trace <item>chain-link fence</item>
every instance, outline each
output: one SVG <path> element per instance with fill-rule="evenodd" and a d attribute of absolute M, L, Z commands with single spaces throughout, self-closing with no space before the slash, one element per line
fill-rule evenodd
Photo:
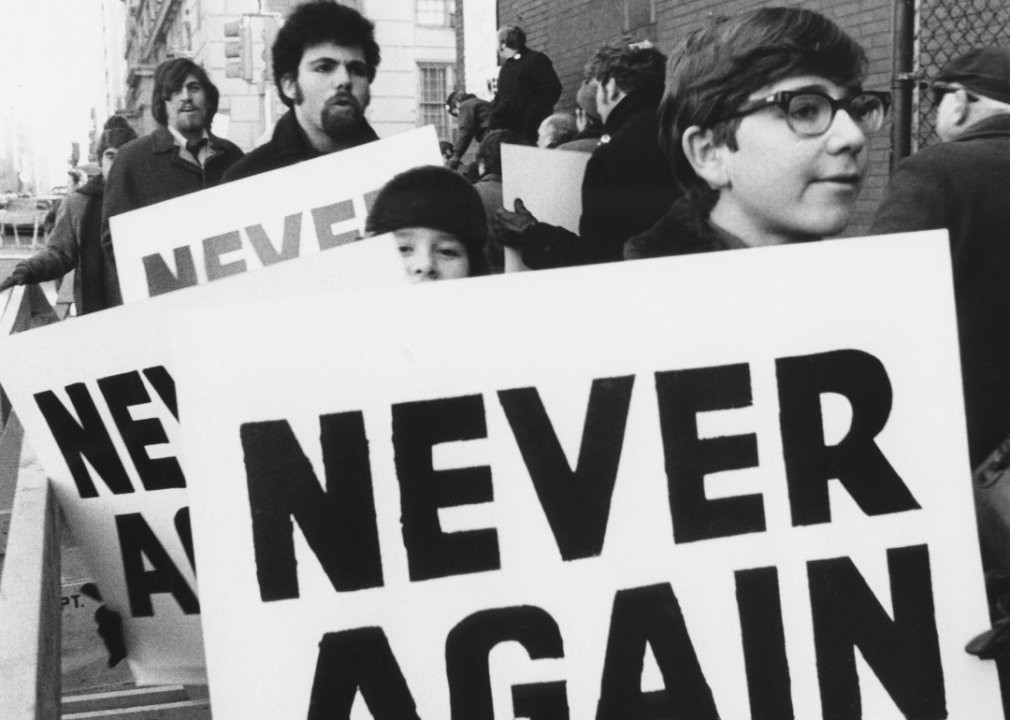
<path fill-rule="evenodd" d="M 1010 47 L 1010 0 L 920 0 L 918 5 L 917 68 L 919 77 L 928 80 L 941 70 L 951 59 L 973 48 L 992 46 Z M 918 91 L 917 111 L 914 116 L 913 138 L 918 149 L 937 140 L 934 131 L 935 111 L 927 92 Z"/>

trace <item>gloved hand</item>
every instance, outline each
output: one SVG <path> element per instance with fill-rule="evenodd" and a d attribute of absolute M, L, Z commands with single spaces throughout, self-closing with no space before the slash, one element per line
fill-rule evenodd
<path fill-rule="evenodd" d="M 26 277 L 28 273 L 28 266 L 23 262 L 18 264 L 8 277 L 0 282 L 0 291 L 6 290 L 16 285 L 24 285 L 26 281 Z"/>
<path fill-rule="evenodd" d="M 452 170 L 457 170 L 461 163 L 461 159 L 456 156 L 452 156 L 448 162 L 448 168 Z"/>
<path fill-rule="evenodd" d="M 94 618 L 97 624 L 97 631 L 109 654 L 108 667 L 114 667 L 127 656 L 121 615 L 103 604 L 95 611 Z M 101 602 L 103 598 L 95 583 L 86 583 L 81 588 L 81 593 L 94 600 Z"/>
<path fill-rule="evenodd" d="M 521 199 L 516 198 L 514 206 L 515 213 L 502 208 L 497 209 L 494 221 L 498 237 L 502 244 L 514 248 L 519 248 L 522 244 L 522 234 L 529 228 L 539 223 L 536 217 L 528 211 Z"/>

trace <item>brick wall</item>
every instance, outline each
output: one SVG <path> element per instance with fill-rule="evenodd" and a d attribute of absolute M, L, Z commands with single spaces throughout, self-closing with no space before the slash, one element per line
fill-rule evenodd
<path fill-rule="evenodd" d="M 852 0 L 785 2 L 757 2 L 753 0 L 656 0 L 656 21 L 654 25 L 624 32 L 625 0 L 498 0 L 499 25 L 515 24 L 525 28 L 530 48 L 546 52 L 551 58 L 565 89 L 557 109 L 573 109 L 575 93 L 582 78 L 583 67 L 599 46 L 611 41 L 649 39 L 667 53 L 685 33 L 697 27 L 713 14 L 731 14 L 767 5 L 793 5 L 821 12 L 836 22 L 863 45 L 870 60 L 869 75 L 865 84 L 868 89 L 890 89 L 892 6 L 890 0 Z M 865 235 L 888 176 L 890 152 L 889 124 L 870 140 L 868 177 L 858 204 L 856 215 L 845 235 Z"/>

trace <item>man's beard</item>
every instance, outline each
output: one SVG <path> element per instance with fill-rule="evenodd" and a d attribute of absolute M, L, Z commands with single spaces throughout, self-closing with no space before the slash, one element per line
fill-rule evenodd
<path fill-rule="evenodd" d="M 367 104 L 363 105 L 352 94 L 341 92 L 336 96 L 327 100 L 322 111 L 321 124 L 323 131 L 333 140 L 342 141 L 347 139 L 358 131 L 364 119 L 364 111 Z M 299 105 L 305 100 L 300 84 L 296 84 L 294 102 Z"/>
<path fill-rule="evenodd" d="M 194 113 L 180 113 L 176 122 L 177 128 L 180 132 L 198 132 L 203 130 L 206 126 L 206 112 L 198 108 L 193 108 L 197 111 Z"/>

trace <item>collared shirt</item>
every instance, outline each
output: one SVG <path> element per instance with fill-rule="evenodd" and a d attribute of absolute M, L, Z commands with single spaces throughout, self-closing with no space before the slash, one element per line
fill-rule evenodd
<path fill-rule="evenodd" d="M 172 135 L 176 145 L 179 149 L 179 156 L 185 160 L 201 167 L 202 168 L 211 154 L 210 141 L 210 137 L 208 131 L 204 129 L 200 140 L 204 141 L 201 146 L 197 157 L 194 157 L 187 148 L 188 139 L 178 130 L 169 125 L 165 125 Z"/>

